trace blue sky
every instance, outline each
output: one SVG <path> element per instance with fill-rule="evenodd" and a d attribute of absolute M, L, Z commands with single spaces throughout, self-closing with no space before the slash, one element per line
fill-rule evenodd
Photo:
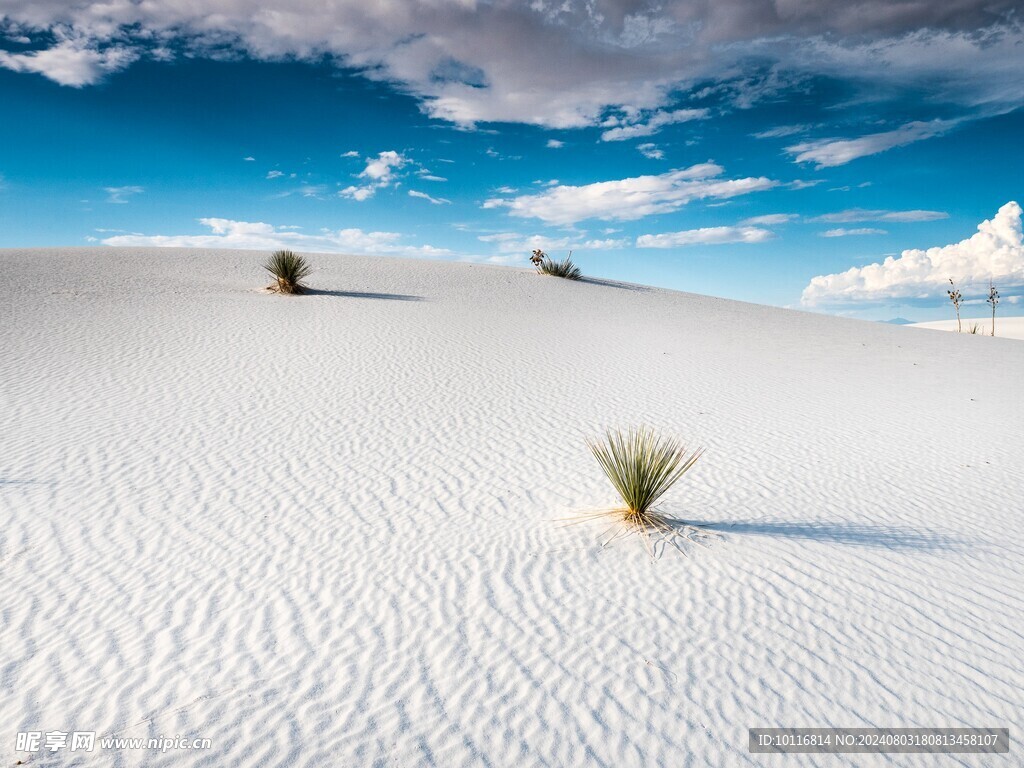
<path fill-rule="evenodd" d="M 600 2 L 547 4 L 398 3 L 369 9 L 357 3 L 210 1 L 204 15 L 179 0 L 113 4 L 0 1 L 0 247 L 106 244 L 276 248 L 458 259 L 525 266 L 532 247 L 573 256 L 589 274 L 753 301 L 873 319 L 945 317 L 947 277 L 955 277 L 968 300 L 980 298 L 992 277 L 1000 288 L 1003 314 L 1021 314 L 1024 277 L 1020 216 L 1024 87 L 1020 78 L 1021 22 L 1010 3 L 957 0 L 938 10 L 911 3 L 817 3 L 784 16 L 750 0 L 731 0 L 701 11 L 689 3 Z"/>

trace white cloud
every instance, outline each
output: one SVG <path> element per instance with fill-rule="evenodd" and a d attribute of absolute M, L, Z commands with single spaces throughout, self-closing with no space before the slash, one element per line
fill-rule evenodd
<path fill-rule="evenodd" d="M 386 184 L 390 182 L 395 170 L 402 167 L 407 161 L 403 155 L 393 150 L 380 152 L 377 158 L 368 160 L 366 167 L 360 176 L 377 182 Z"/>
<path fill-rule="evenodd" d="M 379 189 L 383 189 L 393 185 L 396 181 L 396 171 L 405 166 L 409 161 L 404 155 L 393 150 L 379 152 L 377 158 L 368 158 L 364 170 L 360 172 L 359 177 L 367 180 L 366 184 L 348 186 L 339 192 L 340 196 L 360 201 L 364 201 L 374 196 Z"/>
<path fill-rule="evenodd" d="M 555 139 L 549 139 L 546 143 L 546 148 L 556 149 L 561 148 L 565 146 L 565 142 Z"/>
<path fill-rule="evenodd" d="M 4 0 L 3 11 L 9 35 L 51 44 L 48 50 L 1 54 L 0 67 L 39 73 L 73 87 L 95 82 L 141 55 L 165 60 L 179 50 L 190 56 L 246 54 L 261 60 L 332 60 L 415 95 L 427 115 L 465 125 L 490 121 L 522 122 L 557 128 L 593 126 L 611 109 L 643 114 L 671 113 L 673 96 L 699 82 L 732 83 L 720 91 L 741 107 L 813 74 L 826 74 L 853 80 L 871 92 L 926 94 L 928 100 L 991 109 L 1021 105 L 1024 95 L 1018 60 L 1023 36 L 1018 16 L 1019 0 L 950 0 L 946 2 L 880 2 L 876 0 L 834 0 L 776 3 L 745 0 L 639 2 L 635 0 L 597 0 L 593 2 L 433 0 L 368 3 L 363 0 L 68 0 Z"/>
<path fill-rule="evenodd" d="M 520 253 L 524 259 L 536 248 L 550 253 L 562 251 L 602 250 L 627 247 L 631 242 L 625 238 L 588 239 L 580 237 L 561 237 L 555 238 L 538 234 L 530 235 L 508 232 L 479 236 L 480 241 L 495 245 L 502 254 Z"/>
<path fill-rule="evenodd" d="M 834 228 L 820 233 L 820 237 L 832 238 L 850 236 L 881 235 L 888 234 L 886 230 L 875 228 Z"/>
<path fill-rule="evenodd" d="M 798 214 L 782 213 L 777 214 L 770 214 L 751 217 L 746 219 L 741 222 L 742 225 L 753 226 L 768 226 L 786 224 L 799 218 Z"/>
<path fill-rule="evenodd" d="M 434 174 L 426 173 L 422 173 L 418 175 L 421 179 L 434 182 L 446 182 L 449 180 L 445 177 L 442 177 Z"/>
<path fill-rule="evenodd" d="M 443 198 L 435 198 L 426 193 L 414 190 L 409 190 L 407 194 L 411 197 L 425 200 L 435 205 L 450 204 L 450 200 Z"/>
<path fill-rule="evenodd" d="M 219 218 L 203 218 L 198 221 L 212 231 L 207 235 L 144 235 L 140 234 L 120 235 L 104 239 L 103 245 L 144 247 L 143 246 L 269 250 L 284 248 L 314 252 L 342 253 L 440 258 L 454 255 L 450 250 L 428 246 L 409 246 L 401 243 L 402 234 L 389 232 L 367 232 L 357 228 L 334 230 L 323 229 L 316 234 L 304 234 L 291 227 L 275 226 L 266 223 L 237 221 Z"/>
<path fill-rule="evenodd" d="M 109 187 L 103 189 L 108 195 L 107 203 L 126 204 L 132 196 L 140 194 L 144 192 L 144 188 L 140 186 L 133 186 Z"/>
<path fill-rule="evenodd" d="M 284 176 L 284 173 L 278 170 L 270 170 L 266 175 L 266 179 L 270 180 L 271 179 L 275 179 Z"/>
<path fill-rule="evenodd" d="M 360 153 L 354 150 L 350 150 L 341 154 L 340 157 L 345 158 L 356 158 L 360 157 Z"/>
<path fill-rule="evenodd" d="M 944 134 L 959 124 L 961 120 L 937 120 L 926 122 L 919 121 L 908 123 L 894 130 L 867 135 L 853 139 L 823 139 L 804 142 L 786 148 L 786 152 L 795 156 L 795 163 L 814 162 L 818 169 L 843 165 L 859 158 L 876 154 L 892 149 Z"/>
<path fill-rule="evenodd" d="M 819 179 L 815 180 L 795 180 L 787 184 L 788 187 L 795 190 L 800 190 L 808 188 L 812 188 L 824 182 L 824 180 Z"/>
<path fill-rule="evenodd" d="M 251 156 L 247 156 L 243 158 L 244 161 L 249 162 L 253 162 L 255 161 L 255 157 Z"/>
<path fill-rule="evenodd" d="M 752 134 L 753 137 L 761 139 L 774 138 L 782 138 L 800 134 L 811 130 L 813 126 L 805 124 L 798 124 L 796 125 L 779 126 Z"/>
<path fill-rule="evenodd" d="M 628 113 L 620 117 L 612 117 L 602 123 L 603 127 L 613 126 L 601 134 L 602 141 L 618 141 L 634 138 L 653 135 L 667 125 L 709 118 L 710 114 L 709 110 L 704 108 L 698 109 L 679 109 L 670 111 L 660 110 L 654 111 L 644 119 L 638 114 L 632 114 Z"/>
<path fill-rule="evenodd" d="M 1001 207 L 994 217 L 981 223 L 976 234 L 958 243 L 924 250 L 916 249 L 905 250 L 899 257 L 888 257 L 883 262 L 852 268 L 846 272 L 814 277 L 803 291 L 802 302 L 806 305 L 830 304 L 863 301 L 878 301 L 896 298 L 923 298 L 943 296 L 949 279 L 953 278 L 964 293 L 982 290 L 992 278 L 1001 289 L 1024 288 L 1024 240 L 1022 236 L 1021 207 L 1013 200 Z"/>
<path fill-rule="evenodd" d="M 664 152 L 653 143 L 645 143 L 637 145 L 637 149 L 645 158 L 659 160 L 664 158 Z"/>
<path fill-rule="evenodd" d="M 890 211 L 884 210 L 872 210 L 856 208 L 817 216 L 810 220 L 815 222 L 836 223 L 847 223 L 872 221 L 893 222 L 923 222 L 934 221 L 948 218 L 949 214 L 941 211 L 921 210 Z"/>
<path fill-rule="evenodd" d="M 720 226 L 657 234 L 647 234 L 639 236 L 636 241 L 637 248 L 669 248 L 693 245 L 704 245 L 738 243 L 759 243 L 773 238 L 774 234 L 770 231 L 761 228 L 746 226 Z"/>
<path fill-rule="evenodd" d="M 84 41 L 65 38 L 49 49 L 17 53 L 0 51 L 0 66 L 18 72 L 30 72 L 42 74 L 59 84 L 72 87 L 81 87 L 94 83 L 106 75 L 127 67 L 138 58 L 138 54 L 130 49 L 118 46 L 107 47 L 101 50 Z"/>
<path fill-rule="evenodd" d="M 732 179 L 719 179 L 725 169 L 713 163 L 705 163 L 686 169 L 670 171 L 659 175 L 648 175 L 579 186 L 557 185 L 542 192 L 508 199 L 494 198 L 485 201 L 483 208 L 507 208 L 512 216 L 539 219 L 552 224 L 569 225 L 590 218 L 606 220 L 636 220 L 652 214 L 672 213 L 693 200 L 712 198 L 729 198 L 774 187 L 778 183 L 764 177 Z"/>

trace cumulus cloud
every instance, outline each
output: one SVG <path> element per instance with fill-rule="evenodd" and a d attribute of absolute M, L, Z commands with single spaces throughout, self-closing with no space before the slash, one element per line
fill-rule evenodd
<path fill-rule="evenodd" d="M 549 139 L 546 143 L 546 147 L 552 149 L 556 149 L 564 147 L 566 145 L 563 141 L 555 139 Z"/>
<path fill-rule="evenodd" d="M 284 173 L 278 170 L 270 170 L 266 175 L 266 179 L 270 180 L 278 178 L 284 176 Z"/>
<path fill-rule="evenodd" d="M 802 142 L 786 148 L 786 152 L 794 156 L 795 163 L 814 162 L 818 169 L 843 165 L 861 157 L 870 156 L 892 149 L 944 134 L 959 124 L 961 120 L 937 120 L 927 122 L 919 121 L 908 123 L 894 130 L 866 135 L 853 139 L 824 139 Z"/>
<path fill-rule="evenodd" d="M 721 226 L 695 229 L 659 234 L 647 234 L 639 236 L 636 241 L 637 248 L 669 248 L 693 245 L 704 245 L 738 243 L 759 243 L 773 238 L 774 234 L 769 230 L 748 226 Z"/>
<path fill-rule="evenodd" d="M 366 183 L 359 185 L 350 185 L 339 192 L 340 196 L 360 201 L 364 201 L 374 196 L 378 190 L 391 186 L 395 183 L 397 170 L 405 166 L 408 160 L 403 154 L 393 150 L 379 152 L 377 158 L 368 158 L 364 170 L 359 174 L 359 178 L 365 179 Z"/>
<path fill-rule="evenodd" d="M 612 110 L 654 116 L 607 128 L 615 139 L 656 129 L 659 116 L 672 114 L 673 95 L 699 82 L 731 80 L 745 85 L 732 89 L 737 103 L 774 92 L 807 74 L 834 74 L 872 86 L 885 83 L 894 92 L 925 87 L 935 100 L 994 109 L 1021 105 L 1024 91 L 1017 64 L 1022 38 L 1018 0 L 948 0 L 944 2 L 837 0 L 780 3 L 745 0 L 694 3 L 687 0 L 595 0 L 588 2 L 497 0 L 481 3 L 458 0 L 396 0 L 386 3 L 345 0 L 210 0 L 199 3 L 181 0 L 4 0 L 0 16 L 12 37 L 29 38 L 40 50 L 0 54 L 0 67 L 41 74 L 74 87 L 96 82 L 140 56 L 167 58 L 177 50 L 195 56 L 241 52 L 262 60 L 329 60 L 399 86 L 418 98 L 427 115 L 465 125 L 489 121 L 521 122 L 560 128 L 598 125 Z M 748 69 L 766 65 L 771 74 L 758 86 Z"/>
<path fill-rule="evenodd" d="M 814 277 L 803 291 L 802 304 L 811 305 L 880 301 L 896 298 L 919 298 L 942 297 L 951 277 L 964 293 L 983 290 L 991 279 L 1003 290 L 1024 289 L 1024 241 L 1022 237 L 1021 206 L 1012 201 L 1001 207 L 994 217 L 981 223 L 973 236 L 957 243 L 933 248 L 904 250 L 899 257 L 888 257 L 883 262 L 852 268 L 845 272 Z"/>
<path fill-rule="evenodd" d="M 111 46 L 101 49 L 87 42 L 76 40 L 62 40 L 50 48 L 18 53 L 13 53 L 0 50 L 0 66 L 18 72 L 29 72 L 41 74 L 62 85 L 79 88 L 96 82 L 106 75 L 125 68 L 138 58 L 137 52 L 122 46 Z"/>
<path fill-rule="evenodd" d="M 835 223 L 848 223 L 874 221 L 891 222 L 929 222 L 948 218 L 949 214 L 941 211 L 923 210 L 915 210 L 895 211 L 854 208 L 818 216 L 809 220 L 816 222 Z"/>
<path fill-rule="evenodd" d="M 555 225 L 570 225 L 586 219 L 619 220 L 636 220 L 649 215 L 675 212 L 689 202 L 700 199 L 724 199 L 772 188 L 778 183 L 765 177 L 722 179 L 723 168 L 713 163 L 704 163 L 680 170 L 674 170 L 658 175 L 647 175 L 611 181 L 598 182 L 581 186 L 555 185 L 542 192 L 510 198 L 493 198 L 485 201 L 483 208 L 506 208 L 512 216 L 539 219 Z"/>
<path fill-rule="evenodd" d="M 620 117 L 610 117 L 602 125 L 610 128 L 603 132 L 600 138 L 604 141 L 617 141 L 653 135 L 667 125 L 708 118 L 710 114 L 709 110 L 704 108 L 697 109 L 679 109 L 670 111 L 658 110 L 643 118 L 638 114 L 630 114 Z"/>
<path fill-rule="evenodd" d="M 131 185 L 132 186 L 109 187 L 103 188 L 108 196 L 107 202 L 117 204 L 128 204 L 130 197 L 143 193 L 144 187 Z"/>
<path fill-rule="evenodd" d="M 275 226 L 267 223 L 238 221 L 220 218 L 203 218 L 198 221 L 210 229 L 210 233 L 201 235 L 154 235 L 130 234 L 113 236 L 102 240 L 104 245 L 141 247 L 146 246 L 270 250 L 285 248 L 310 252 L 340 253 L 438 258 L 454 255 L 451 251 L 427 245 L 412 246 L 401 243 L 402 234 L 378 231 L 369 232 L 356 228 L 336 230 L 323 229 L 315 234 L 302 233 L 295 227 Z"/>
<path fill-rule="evenodd" d="M 875 228 L 834 228 L 820 233 L 820 236 L 828 238 L 851 236 L 878 235 L 887 234 L 886 230 Z"/>

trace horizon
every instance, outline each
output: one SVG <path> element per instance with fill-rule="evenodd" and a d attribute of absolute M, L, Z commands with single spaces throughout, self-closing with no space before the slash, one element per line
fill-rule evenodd
<path fill-rule="evenodd" d="M 408 256 L 526 266 L 533 248 L 573 257 L 588 275 L 862 319 L 927 321 L 952 318 L 946 280 L 953 277 L 965 298 L 964 315 L 988 313 L 984 289 L 991 278 L 1001 292 L 1000 316 L 1024 315 L 1024 248 L 1021 237 L 1019 137 L 1024 129 L 1024 87 L 1012 62 L 1024 34 L 1010 3 L 963 2 L 954 10 L 899 8 L 899 13 L 816 14 L 757 19 L 758 35 L 744 31 L 751 9 L 738 1 L 694 19 L 678 4 L 637 11 L 606 2 L 586 11 L 572 6 L 452 5 L 428 18 L 413 2 L 360 14 L 357 6 L 305 7 L 314 23 L 269 13 L 257 23 L 230 4 L 212 3 L 202 19 L 162 3 L 126 7 L 81 2 L 68 9 L 30 8 L 0 0 L 0 91 L 9 110 L 0 132 L 0 248 L 164 245 Z"/>

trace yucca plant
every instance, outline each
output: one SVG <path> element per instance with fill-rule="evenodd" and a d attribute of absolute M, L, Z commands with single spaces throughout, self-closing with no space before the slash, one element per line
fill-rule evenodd
<path fill-rule="evenodd" d="M 534 255 L 531 259 L 535 265 L 539 273 L 549 275 L 560 277 L 571 280 L 580 280 L 582 277 L 582 273 L 579 267 L 572 262 L 571 257 L 572 254 L 571 250 L 564 260 L 560 261 L 556 261 L 542 251 L 534 251 Z"/>
<path fill-rule="evenodd" d="M 273 253 L 263 267 L 274 276 L 276 282 L 270 289 L 286 294 L 301 294 L 307 289 L 302 281 L 312 273 L 312 268 L 305 258 L 289 250 L 280 250 Z"/>
<path fill-rule="evenodd" d="M 622 524 L 620 531 L 605 542 L 606 545 L 621 535 L 635 532 L 643 535 L 650 551 L 650 533 L 659 533 L 669 540 L 676 536 L 692 541 L 715 534 L 693 525 L 667 517 L 656 510 L 655 505 L 676 482 L 691 469 L 704 452 L 703 447 L 690 451 L 678 440 L 659 436 L 651 428 L 640 427 L 624 430 L 609 430 L 602 441 L 586 441 L 591 451 L 622 500 L 623 506 L 590 515 L 589 517 L 608 517 Z"/>

